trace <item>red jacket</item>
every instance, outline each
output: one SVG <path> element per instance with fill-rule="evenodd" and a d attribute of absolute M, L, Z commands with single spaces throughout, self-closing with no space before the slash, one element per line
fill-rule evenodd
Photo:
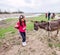
<path fill-rule="evenodd" d="M 21 32 L 25 32 L 26 28 L 26 26 L 23 21 L 22 24 L 23 26 L 20 25 L 20 22 L 16 22 L 18 23 L 15 25 L 15 29 L 16 28 Z"/>

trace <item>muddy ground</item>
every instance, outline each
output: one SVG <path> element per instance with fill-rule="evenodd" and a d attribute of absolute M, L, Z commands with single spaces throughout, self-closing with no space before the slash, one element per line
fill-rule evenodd
<path fill-rule="evenodd" d="M 52 32 L 52 37 L 48 36 L 48 32 L 42 29 L 41 29 L 37 31 L 31 30 L 33 31 L 26 31 L 27 42 L 26 40 L 27 44 L 27 46 L 23 47 L 21 43 L 21 37 L 18 32 L 18 31 L 14 34 L 9 33 L 11 32 L 6 33 L 5 37 L 6 36 L 4 39 L 0 39 L 0 55 L 60 55 L 60 47 L 59 46 L 55 46 L 55 44 L 60 44 L 60 33 L 58 37 L 56 35 L 55 37 L 56 31 L 54 32 Z M 15 22 L 12 21 L 8 23 L 5 22 L 7 21 L 1 21 L 0 24 L 0 29 L 2 27 L 6 28 L 11 25 L 13 25 L 14 28 L 14 23 L 15 25 L 18 20 L 13 21 Z M 28 21 L 31 19 L 27 19 L 27 24 L 28 22 Z"/>

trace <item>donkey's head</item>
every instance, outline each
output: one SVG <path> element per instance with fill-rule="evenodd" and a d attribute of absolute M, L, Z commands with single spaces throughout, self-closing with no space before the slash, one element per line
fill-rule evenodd
<path fill-rule="evenodd" d="M 39 25 L 39 21 L 34 21 L 34 30 L 36 30 L 36 32 L 39 28 L 38 29 Z"/>
<path fill-rule="evenodd" d="M 40 21 L 42 22 L 36 21 L 34 23 L 34 30 L 38 30 L 40 28 L 45 29 L 45 28 L 47 24 L 47 22 L 45 21 Z"/>

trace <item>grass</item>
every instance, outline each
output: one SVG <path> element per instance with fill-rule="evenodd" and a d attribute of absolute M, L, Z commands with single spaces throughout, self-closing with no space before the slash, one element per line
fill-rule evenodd
<path fill-rule="evenodd" d="M 34 21 L 43 21 L 41 20 L 47 21 L 47 19 L 42 16 L 40 17 L 35 17 L 31 19 Z M 27 30 L 33 30 L 34 25 L 33 24 L 33 23 L 29 21 L 29 23 L 27 23 Z"/>
<path fill-rule="evenodd" d="M 41 16 L 36 17 L 32 20 L 39 21 L 48 21 L 48 18 L 45 18 L 45 15 L 41 15 Z M 51 19 L 49 20 L 53 20 L 55 19 Z"/>
<path fill-rule="evenodd" d="M 9 18 L 5 20 L 7 23 L 13 21 L 11 20 L 16 20 L 16 18 Z"/>
<path fill-rule="evenodd" d="M 29 23 L 27 23 L 27 30 L 33 30 L 34 26 L 32 22 L 31 21 L 31 20 L 36 21 L 46 21 L 47 22 L 48 21 L 47 17 L 46 19 L 44 15 L 40 15 L 42 16 L 35 17 L 30 20 L 29 19 Z M 49 19 L 52 20 L 54 19 Z"/>
<path fill-rule="evenodd" d="M 60 49 L 60 43 L 56 44 L 54 44 L 55 47 L 59 47 Z"/>
<path fill-rule="evenodd" d="M 46 19 L 44 15 L 42 15 L 34 18 L 32 19 L 35 21 L 48 21 L 47 17 Z"/>
<path fill-rule="evenodd" d="M 9 32 L 13 33 L 12 34 L 16 32 L 16 28 L 15 30 L 13 26 L 11 26 L 7 28 L 1 28 L 0 31 L 0 38 L 4 38 L 5 37 L 5 33 Z"/>
<path fill-rule="evenodd" d="M 52 48 L 54 46 L 52 45 L 54 44 L 50 43 L 47 45 Z"/>
<path fill-rule="evenodd" d="M 32 18 L 33 21 L 44 21 L 48 21 L 47 17 L 46 19 L 44 15 L 43 15 L 36 17 Z M 28 24 L 27 22 L 27 30 L 33 30 L 34 28 L 33 22 L 32 23 L 30 19 Z"/>
<path fill-rule="evenodd" d="M 33 30 L 34 26 L 32 22 L 28 22 L 30 23 L 27 23 L 27 30 L 30 30 L 28 31 Z"/>
<path fill-rule="evenodd" d="M 10 25 L 10 26 L 6 28 L 2 27 L 4 28 L 0 28 L 0 38 L 5 38 L 5 33 L 10 32 L 13 34 L 17 31 L 16 30 L 14 27 L 15 23 L 14 25 Z M 33 21 L 43 21 L 41 20 L 45 21 L 48 21 L 48 19 L 46 19 L 44 15 L 42 15 L 37 17 L 31 18 Z M 33 30 L 34 27 L 33 22 L 32 23 L 30 19 L 27 24 L 27 30 L 30 30 L 28 31 Z M 15 19 L 12 18 L 7 19 L 5 20 L 7 24 L 9 21 L 11 24 L 11 21 L 17 21 L 18 19 L 13 18 Z"/>

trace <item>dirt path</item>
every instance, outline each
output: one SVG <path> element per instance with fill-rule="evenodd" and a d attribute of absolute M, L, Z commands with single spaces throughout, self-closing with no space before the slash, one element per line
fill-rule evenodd
<path fill-rule="evenodd" d="M 6 33 L 6 38 L 5 39 L 0 40 L 1 43 L 2 43 L 2 46 L 0 46 L 0 55 L 60 55 L 60 48 L 56 48 L 53 46 L 53 47 L 49 47 L 49 44 L 51 40 L 51 43 L 56 43 L 59 42 L 60 43 L 59 40 L 60 40 L 60 38 L 58 37 L 59 40 L 57 40 L 57 38 L 54 38 L 55 39 L 48 37 L 48 32 L 44 30 L 41 29 L 39 31 L 35 31 L 33 30 L 33 31 L 28 31 L 26 33 L 27 34 L 27 46 L 23 47 L 21 43 L 21 38 L 18 38 L 21 37 L 18 33 L 18 32 L 14 34 L 11 34 L 11 33 Z M 17 21 L 14 21 L 14 22 L 13 21 L 7 24 L 3 23 L 3 25 L 1 25 L 1 26 L 5 27 L 4 25 L 9 26 L 10 23 L 11 23 L 11 25 L 15 24 Z M 54 36 L 53 36 L 54 37 Z M 50 38 L 50 39 L 49 38 Z M 55 40 L 56 39 L 56 40 Z"/>
<path fill-rule="evenodd" d="M 15 36 L 11 37 L 8 40 L 9 45 L 7 46 L 7 48 L 5 48 L 5 50 L 0 53 L 0 55 L 54 55 L 55 53 L 54 53 L 54 49 L 51 49 L 50 47 L 48 47 L 48 42 L 47 42 L 47 34 L 46 34 L 47 32 L 43 30 L 39 30 L 39 31 L 29 31 L 27 32 L 27 46 L 26 47 L 24 47 L 21 45 L 21 39 L 19 39 L 19 35 L 15 35 Z M 42 34 L 43 31 L 43 34 Z M 7 43 L 7 41 L 6 42 Z M 6 39 L 7 40 L 7 39 Z M 5 46 L 6 47 L 6 46 Z"/>

